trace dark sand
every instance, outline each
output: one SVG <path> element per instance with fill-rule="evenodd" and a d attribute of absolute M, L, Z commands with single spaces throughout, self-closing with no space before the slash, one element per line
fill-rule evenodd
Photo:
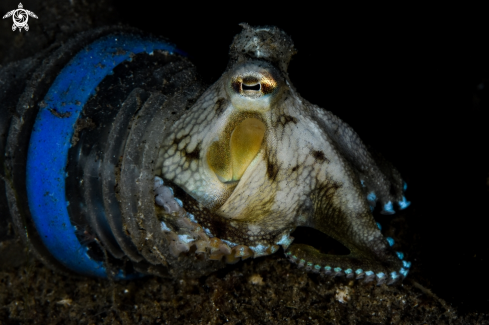
<path fill-rule="evenodd" d="M 282 250 L 272 256 L 241 262 L 209 276 L 198 279 L 164 279 L 150 276 L 136 281 L 112 282 L 108 280 L 64 276 L 50 270 L 29 256 L 15 240 L 0 244 L 0 324 L 307 324 L 488 324 L 489 320 L 487 265 L 489 242 L 483 221 L 489 215 L 487 178 L 489 171 L 487 155 L 489 109 L 487 90 L 477 90 L 477 85 L 489 77 L 486 52 L 482 52 L 482 43 L 470 30 L 453 32 L 436 26 L 446 26 L 442 21 L 423 25 L 426 29 L 421 32 L 412 27 L 421 24 L 410 19 L 397 24 L 382 16 L 357 21 L 348 12 L 338 25 L 330 23 L 334 12 L 314 24 L 312 17 L 306 26 L 278 14 L 267 15 L 213 13 L 196 19 L 186 19 L 184 3 L 176 12 L 162 10 L 154 4 L 101 1 L 91 5 L 81 1 L 48 1 L 40 3 L 23 2 L 24 8 L 34 11 L 40 19 L 29 19 L 31 30 L 26 33 L 11 32 L 11 20 L 0 20 L 0 60 L 2 64 L 30 56 L 54 42 L 64 40 L 72 33 L 107 24 L 122 22 L 155 34 L 165 36 L 188 52 L 206 82 L 216 80 L 226 67 L 228 47 L 242 20 L 254 24 L 274 24 L 291 34 L 300 52 L 291 65 L 291 78 L 304 98 L 329 109 L 353 126 L 365 142 L 373 145 L 396 165 L 410 185 L 407 195 L 414 205 L 393 219 L 383 233 L 396 238 L 396 244 L 413 264 L 410 274 L 402 284 L 397 286 L 376 285 L 329 278 L 307 273 L 284 259 Z M 0 3 L 0 15 L 17 7 L 19 0 L 5 0 Z M 324 73 L 325 83 L 307 83 L 307 73 Z M 325 94 L 331 94 L 339 104 L 330 109 Z M 459 57 L 451 50 L 466 49 L 465 56 Z M 332 57 L 318 45 L 325 41 Z M 392 37 L 385 31 L 393 31 Z"/>
<path fill-rule="evenodd" d="M 66 277 L 48 269 L 33 259 L 28 259 L 22 266 L 0 271 L 0 316 L 1 324 L 29 323 L 46 324 L 202 324 L 423 324 L 483 324 L 488 321 L 488 316 L 471 312 L 461 316 L 455 309 L 418 283 L 426 283 L 415 262 L 412 272 L 402 284 L 397 286 L 376 285 L 372 283 L 350 282 L 343 278 L 330 278 L 305 272 L 283 258 L 281 251 L 273 256 L 241 262 L 217 273 L 198 279 L 166 279 L 150 276 L 141 280 L 113 282 L 99 279 Z M 401 216 L 395 220 L 396 227 L 406 226 Z M 409 238 L 414 233 L 402 231 Z M 416 256 L 416 249 L 409 256 Z"/>

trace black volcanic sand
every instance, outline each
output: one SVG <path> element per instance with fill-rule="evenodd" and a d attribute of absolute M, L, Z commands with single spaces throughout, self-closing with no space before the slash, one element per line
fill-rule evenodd
<path fill-rule="evenodd" d="M 91 279 L 73 279 L 57 275 L 44 268 L 36 262 L 28 267 L 0 273 L 0 306 L 0 318 L 6 324 L 19 322 L 34 324 L 183 324 L 333 324 L 483 324 L 483 317 L 474 314 L 459 318 L 454 310 L 416 287 L 413 281 L 406 281 L 400 286 L 392 287 L 334 281 L 315 275 L 304 273 L 282 259 L 274 257 L 246 263 L 232 270 L 200 279 L 170 280 L 152 277 L 136 281 L 113 283 L 107 281 Z M 346 294 L 344 302 L 340 302 L 340 294 Z"/>
<path fill-rule="evenodd" d="M 114 281 L 90 278 L 64 276 L 50 270 L 14 245 L 10 251 L 18 250 L 17 257 L 10 262 L 23 264 L 0 272 L 0 324 L 33 323 L 42 324 L 160 324 L 313 324 L 489 324 L 488 315 L 471 312 L 461 316 L 453 307 L 427 289 L 429 280 L 423 278 L 416 262 L 406 280 L 400 285 L 388 286 L 323 276 L 306 272 L 284 258 L 282 250 L 271 256 L 237 263 L 211 275 L 197 279 L 167 279 L 150 276 L 134 281 Z M 384 234 L 399 238 L 394 247 L 407 247 L 409 240 L 412 250 L 408 254 L 410 260 L 415 261 L 421 252 L 421 247 L 405 218 L 412 218 L 416 210 L 411 209 L 392 219 L 391 226 L 384 228 Z"/>
<path fill-rule="evenodd" d="M 184 3 L 178 12 L 166 11 L 153 5 L 106 1 L 48 1 L 23 2 L 25 8 L 37 13 L 39 19 L 29 19 L 30 32 L 11 32 L 12 19 L 0 20 L 0 64 L 26 58 L 55 42 L 62 42 L 74 33 L 100 26 L 122 22 L 156 34 L 166 36 L 193 55 L 191 59 L 207 82 L 215 81 L 226 67 L 228 47 L 240 22 L 277 25 L 291 34 L 300 52 L 291 65 L 291 78 L 303 96 L 314 103 L 324 103 L 324 93 L 332 94 L 343 89 L 338 96 L 346 99 L 332 110 L 351 125 L 365 142 L 374 144 L 401 172 L 410 186 L 407 195 L 413 206 L 392 218 L 389 226 L 383 222 L 383 233 L 396 239 L 395 248 L 404 252 L 412 267 L 406 280 L 398 286 L 377 285 L 307 273 L 285 259 L 281 250 L 272 256 L 242 262 L 205 277 L 197 279 L 167 279 L 149 276 L 138 280 L 114 282 L 110 280 L 65 276 L 50 270 L 31 257 L 16 240 L 0 242 L 0 324 L 289 324 L 489 324 L 487 265 L 489 241 L 479 220 L 487 219 L 487 209 L 480 208 L 489 197 L 486 181 L 489 163 L 467 144 L 475 144 L 487 152 L 487 131 L 475 132 L 483 127 L 487 130 L 489 94 L 475 94 L 471 104 L 472 90 L 489 75 L 489 69 L 465 79 L 451 75 L 459 63 L 454 53 L 459 50 L 451 40 L 457 33 L 439 32 L 437 28 L 416 33 L 412 42 L 394 49 L 387 42 L 396 38 L 385 38 L 381 31 L 391 29 L 392 22 L 381 20 L 381 28 L 370 27 L 360 49 L 352 47 L 352 68 L 344 73 L 333 70 L 335 59 L 325 61 L 327 75 L 346 76 L 324 86 L 320 81 L 307 84 L 307 78 L 299 70 L 314 74 L 318 57 L 310 53 L 321 50 L 311 39 L 303 39 L 316 30 L 277 15 L 237 15 L 243 9 L 226 15 L 202 16 L 197 20 L 185 19 L 188 4 Z M 353 43 L 357 31 L 348 34 L 343 44 L 341 33 L 352 21 L 333 26 L 323 24 L 319 25 L 337 38 L 331 42 L 332 53 L 342 57 L 341 45 Z M 386 57 L 372 63 L 367 55 L 379 43 L 386 44 Z M 369 116 L 374 101 L 389 123 L 377 123 Z M 452 113 L 449 93 L 461 92 L 465 101 Z M 1 0 L 0 15 L 18 7 L 18 0 Z M 446 34 L 449 40 L 446 52 L 433 52 L 437 41 Z M 369 20 L 351 25 L 360 31 L 377 20 L 361 12 Z M 411 76 L 420 73 L 416 83 L 402 78 L 412 69 Z M 462 80 L 462 87 L 445 88 L 453 79 Z M 426 102 L 417 92 L 433 93 L 431 101 Z M 386 80 L 371 80 L 378 68 Z M 389 147 L 400 152 L 407 149 L 408 155 L 389 154 Z M 417 68 L 418 59 L 428 57 L 424 67 Z M 370 32 L 379 36 L 376 44 L 371 44 Z M 301 58 L 303 69 L 294 68 L 295 60 Z M 413 21 L 410 17 L 406 26 L 412 32 Z M 464 183 L 458 180 L 459 175 L 473 181 Z M 196 37 L 195 32 L 208 31 L 208 35 Z M 416 139 L 415 131 L 424 134 L 423 140 Z M 356 71 L 358 67 L 372 65 L 371 69 Z M 469 43 L 463 48 L 470 49 L 480 43 Z M 429 116 L 430 109 L 440 115 L 435 118 Z M 189 46 L 197 40 L 206 46 Z M 445 57 L 455 59 L 446 64 L 441 60 Z M 386 96 L 383 102 L 376 96 L 380 93 Z M 415 37 L 427 34 L 426 38 L 419 41 Z M 348 109 L 359 106 L 349 116 Z M 407 54 L 396 57 L 396 50 Z M 394 57 L 392 62 L 385 61 L 390 55 Z M 389 63 L 395 71 L 389 74 Z M 428 69 L 439 64 L 439 70 Z M 418 83 L 418 88 L 407 86 Z M 336 69 L 346 69 L 346 64 Z M 399 63 L 396 58 L 406 59 Z"/>
<path fill-rule="evenodd" d="M 489 318 L 473 313 L 460 318 L 454 309 L 418 284 L 419 277 L 413 274 L 399 286 L 377 286 L 373 283 L 349 282 L 344 279 L 333 279 L 305 272 L 281 257 L 275 256 L 244 262 L 212 275 L 198 279 L 168 279 L 149 277 L 135 281 L 112 282 L 105 280 L 86 278 L 71 278 L 54 273 L 32 259 L 24 266 L 0 272 L 0 319 L 2 324 L 28 323 L 33 324 L 189 324 L 322 324 L 483 324 Z"/>

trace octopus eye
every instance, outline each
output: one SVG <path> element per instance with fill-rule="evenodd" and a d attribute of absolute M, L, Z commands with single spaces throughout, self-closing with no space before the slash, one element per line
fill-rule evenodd
<path fill-rule="evenodd" d="M 250 85 L 242 84 L 242 88 L 244 91 L 248 90 L 259 91 L 261 89 L 261 85 L 259 83 L 255 85 Z"/>
<path fill-rule="evenodd" d="M 231 86 L 234 92 L 246 97 L 257 98 L 263 96 L 268 95 L 273 93 L 277 87 L 277 82 L 270 74 L 266 73 L 262 73 L 250 72 L 249 74 L 239 75 L 233 78 L 231 82 Z"/>

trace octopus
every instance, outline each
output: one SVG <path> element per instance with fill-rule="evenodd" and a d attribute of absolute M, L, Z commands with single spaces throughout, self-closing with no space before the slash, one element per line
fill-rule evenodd
<path fill-rule="evenodd" d="M 276 27 L 253 27 L 242 23 L 243 31 L 235 37 L 230 49 L 230 62 L 222 77 L 205 91 L 178 119 L 166 127 L 158 150 L 153 189 L 155 209 L 161 235 L 167 243 L 169 253 L 163 257 L 166 264 L 177 269 L 200 269 L 205 273 L 238 261 L 276 253 L 281 248 L 290 261 L 311 272 L 390 284 L 398 282 L 407 276 L 410 266 L 402 253 L 393 250 L 394 239 L 384 236 L 371 213 L 378 203 L 382 214 L 394 214 L 394 208 L 403 209 L 410 205 L 403 194 L 406 186 L 397 170 L 389 163 L 370 152 L 352 128 L 330 112 L 307 101 L 295 89 L 287 73 L 289 62 L 296 51 L 290 36 Z M 313 228 L 340 242 L 351 252 L 347 255 L 332 255 L 306 244 L 295 243 L 291 233 L 298 227 Z"/>

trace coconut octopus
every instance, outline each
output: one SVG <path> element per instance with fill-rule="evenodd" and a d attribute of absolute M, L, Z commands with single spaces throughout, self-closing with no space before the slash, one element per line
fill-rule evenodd
<path fill-rule="evenodd" d="M 242 23 L 243 31 L 235 37 L 230 50 L 230 62 L 222 77 L 210 87 L 171 125 L 166 126 L 165 135 L 161 140 L 154 183 L 155 206 L 162 233 L 169 245 L 169 254 L 164 260 L 174 267 L 193 267 L 185 261 L 193 257 L 197 264 L 215 263 L 212 269 L 250 257 L 256 258 L 277 252 L 281 247 L 289 260 L 312 272 L 390 284 L 397 282 L 407 275 L 410 265 L 402 253 L 392 250 L 393 238 L 384 237 L 372 214 L 373 209 L 379 202 L 383 214 L 394 214 L 394 204 L 402 210 L 410 204 L 403 195 L 406 186 L 397 170 L 388 163 L 369 152 L 353 129 L 330 112 L 310 103 L 299 95 L 288 76 L 287 69 L 292 56 L 296 53 L 291 38 L 277 27 L 253 27 Z M 292 233 L 298 226 L 315 228 L 343 244 L 350 251 L 350 255 L 333 255 L 324 253 L 310 245 L 293 243 Z"/>

